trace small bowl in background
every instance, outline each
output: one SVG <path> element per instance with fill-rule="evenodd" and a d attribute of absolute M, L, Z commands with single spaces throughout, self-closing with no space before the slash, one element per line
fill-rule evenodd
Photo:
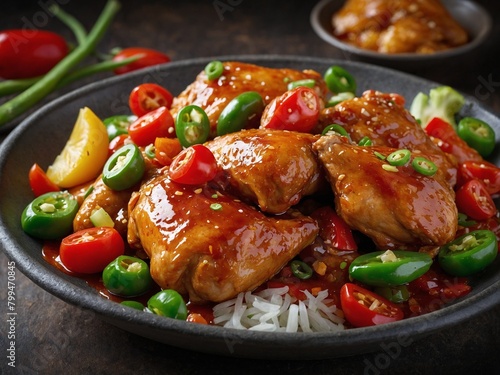
<path fill-rule="evenodd" d="M 492 28 L 492 19 L 488 12 L 482 7 L 473 1 L 461 0 L 441 0 L 442 4 L 447 8 L 451 15 L 469 34 L 470 41 L 465 45 L 430 54 L 410 53 L 400 53 L 396 54 L 382 53 L 360 48 L 344 42 L 335 37 L 333 33 L 332 17 L 344 4 L 346 0 L 321 0 L 313 9 L 310 16 L 311 25 L 318 36 L 331 45 L 341 51 L 346 59 L 380 65 L 408 72 L 413 72 L 421 69 L 453 62 L 457 64 L 458 60 L 465 63 L 474 51 L 485 42 Z"/>

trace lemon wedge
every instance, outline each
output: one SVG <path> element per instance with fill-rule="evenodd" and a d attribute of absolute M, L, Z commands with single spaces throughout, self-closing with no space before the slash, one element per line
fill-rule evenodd
<path fill-rule="evenodd" d="M 61 153 L 57 156 L 52 164 L 48 168 L 46 173 L 49 179 L 61 188 L 70 188 L 90 181 L 96 178 L 102 171 L 102 169 L 108 157 L 109 140 L 106 128 L 100 118 L 88 107 L 85 107 L 80 110 L 75 124 L 71 134 Z"/>

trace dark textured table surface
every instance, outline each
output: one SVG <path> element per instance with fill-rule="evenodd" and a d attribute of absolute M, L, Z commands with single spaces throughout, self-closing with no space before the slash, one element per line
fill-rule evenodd
<path fill-rule="evenodd" d="M 8 360 L 6 302 L 8 258 L 0 253 L 1 320 L 0 325 L 0 373 L 37 374 L 224 374 L 228 373 L 351 374 L 432 374 L 498 373 L 500 336 L 500 305 L 480 313 L 459 326 L 444 330 L 417 341 L 395 353 L 389 353 L 381 347 L 379 351 L 364 355 L 320 361 L 266 361 L 221 357 L 188 351 L 155 342 L 123 331 L 96 318 L 91 314 L 58 299 L 34 284 L 18 270 L 15 275 L 18 317 L 16 328 L 16 369 L 7 366 Z M 309 14 L 316 1 L 266 1 L 236 0 L 193 1 L 122 1 L 123 7 L 99 47 L 102 52 L 116 46 L 144 46 L 163 50 L 175 60 L 197 57 L 240 54 L 280 54 L 338 58 L 345 58 L 316 36 L 309 23 Z M 500 72 L 496 57 L 500 40 L 500 7 L 497 2 L 480 1 L 495 17 L 494 29 L 486 48 L 479 51 L 472 63 L 449 66 L 444 69 L 424 70 L 417 74 L 455 87 L 480 99 L 487 108 L 500 115 Z M 78 17 L 87 27 L 91 26 L 102 6 L 100 1 L 33 0 L 5 2 L 0 6 L 0 29 L 36 26 L 56 30 L 71 39 L 71 34 L 66 28 L 47 14 L 46 6 L 53 2 L 59 3 L 64 9 Z M 74 84 L 47 98 L 42 104 L 85 83 L 91 82 L 94 78 Z"/>

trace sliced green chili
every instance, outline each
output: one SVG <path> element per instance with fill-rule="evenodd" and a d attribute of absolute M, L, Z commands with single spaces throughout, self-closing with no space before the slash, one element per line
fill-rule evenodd
<path fill-rule="evenodd" d="M 154 295 L 148 300 L 147 304 L 148 310 L 157 315 L 168 317 L 181 320 L 185 320 L 187 317 L 187 307 L 185 302 L 180 294 L 176 291 L 172 289 L 167 289 L 159 292 Z"/>
<path fill-rule="evenodd" d="M 482 270 L 494 261 L 498 252 L 498 244 L 495 233 L 489 230 L 477 230 L 462 235 L 440 249 L 438 257 L 438 262 L 445 272 L 455 276 L 469 276 Z"/>
<path fill-rule="evenodd" d="M 423 157 L 415 157 L 412 162 L 412 166 L 417 172 L 422 174 L 426 176 L 430 176 L 434 175 L 437 171 L 437 166 L 431 161 Z"/>
<path fill-rule="evenodd" d="M 404 165 L 409 161 L 411 156 L 411 152 L 409 150 L 405 149 L 400 149 L 396 151 L 395 151 L 388 155 L 386 159 L 389 164 L 393 166 L 400 166 Z"/>
<path fill-rule="evenodd" d="M 304 86 L 307 87 L 312 88 L 316 85 L 316 81 L 313 79 L 303 79 L 301 80 L 293 81 L 288 84 L 287 89 L 290 90 L 300 86 Z"/>
<path fill-rule="evenodd" d="M 113 294 L 126 297 L 132 297 L 141 295 L 147 292 L 153 283 L 147 263 L 143 260 L 132 256 L 122 255 L 113 260 L 102 272 L 102 277 L 103 283 L 107 290 Z"/>
<path fill-rule="evenodd" d="M 342 136 L 348 137 L 349 135 L 345 128 L 338 124 L 330 124 L 323 129 L 322 134 L 322 135 L 326 135 L 331 132 L 333 132 L 338 134 Z"/>
<path fill-rule="evenodd" d="M 473 220 L 469 220 L 468 216 L 467 215 L 462 213 L 458 213 L 458 225 L 459 225 L 463 227 L 469 227 L 474 225 L 478 223 L 477 222 Z"/>
<path fill-rule="evenodd" d="M 123 134 L 128 134 L 128 128 L 131 123 L 137 119 L 137 116 L 129 115 L 118 115 L 112 116 L 107 118 L 102 121 L 106 127 L 108 135 L 110 141 L 116 137 Z"/>
<path fill-rule="evenodd" d="M 214 80 L 218 78 L 222 75 L 224 68 L 223 64 L 221 61 L 215 60 L 207 64 L 205 68 L 205 73 L 207 74 L 207 78 L 210 80 Z"/>
<path fill-rule="evenodd" d="M 313 271 L 311 267 L 306 263 L 302 261 L 298 260 L 293 260 L 290 264 L 291 270 L 294 276 L 298 278 L 303 280 L 308 279 L 313 275 Z"/>
<path fill-rule="evenodd" d="M 196 105 L 189 105 L 180 110 L 176 118 L 175 127 L 176 135 L 182 146 L 186 148 L 195 144 L 199 144 L 203 143 L 208 139 L 210 132 L 210 124 L 209 119 L 205 111 L 200 107 Z"/>
<path fill-rule="evenodd" d="M 62 238 L 71 233 L 73 228 L 73 220 L 77 213 L 79 206 L 75 197 L 66 191 L 60 192 L 52 192 L 44 194 L 34 199 L 24 210 L 21 217 L 21 222 L 23 230 L 31 236 L 41 239 L 49 240 Z"/>
<path fill-rule="evenodd" d="M 107 161 L 103 169 L 102 180 L 108 187 L 114 190 L 122 190 L 127 189 L 133 186 L 141 180 L 145 171 L 145 163 L 140 149 L 134 144 L 127 144 L 116 151 Z"/>
<path fill-rule="evenodd" d="M 378 294 L 392 302 L 397 303 L 401 303 L 406 301 L 409 299 L 410 295 L 409 291 L 406 285 L 398 285 L 400 286 L 382 287 L 377 287 L 373 290 Z"/>

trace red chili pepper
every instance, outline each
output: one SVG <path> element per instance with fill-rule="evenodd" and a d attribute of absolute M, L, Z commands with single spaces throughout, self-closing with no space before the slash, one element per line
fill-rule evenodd
<path fill-rule="evenodd" d="M 65 40 L 60 36 L 52 32 L 40 30 L 17 29 L 0 31 L 0 77 L 6 79 L 17 79 L 37 77 L 45 74 L 49 71 L 68 54 L 69 49 Z"/>
<path fill-rule="evenodd" d="M 131 138 L 138 146 L 142 146 L 144 147 L 154 143 L 157 137 L 175 137 L 174 120 L 169 110 L 165 107 L 160 107 L 140 117 L 129 126 L 128 130 Z"/>
<path fill-rule="evenodd" d="M 160 64 L 167 63 L 171 61 L 169 57 L 165 54 L 159 51 L 151 49 L 139 47 L 132 47 L 128 48 L 124 48 L 113 57 L 112 61 L 119 61 L 135 56 L 141 56 L 138 60 L 114 70 L 114 73 L 118 75 L 144 68 Z"/>
<path fill-rule="evenodd" d="M 384 298 L 358 285 L 350 283 L 347 283 L 342 286 L 340 293 L 341 306 L 347 320 L 355 327 L 363 327 L 389 323 L 403 319 L 404 315 L 403 311 L 395 304 Z"/>

